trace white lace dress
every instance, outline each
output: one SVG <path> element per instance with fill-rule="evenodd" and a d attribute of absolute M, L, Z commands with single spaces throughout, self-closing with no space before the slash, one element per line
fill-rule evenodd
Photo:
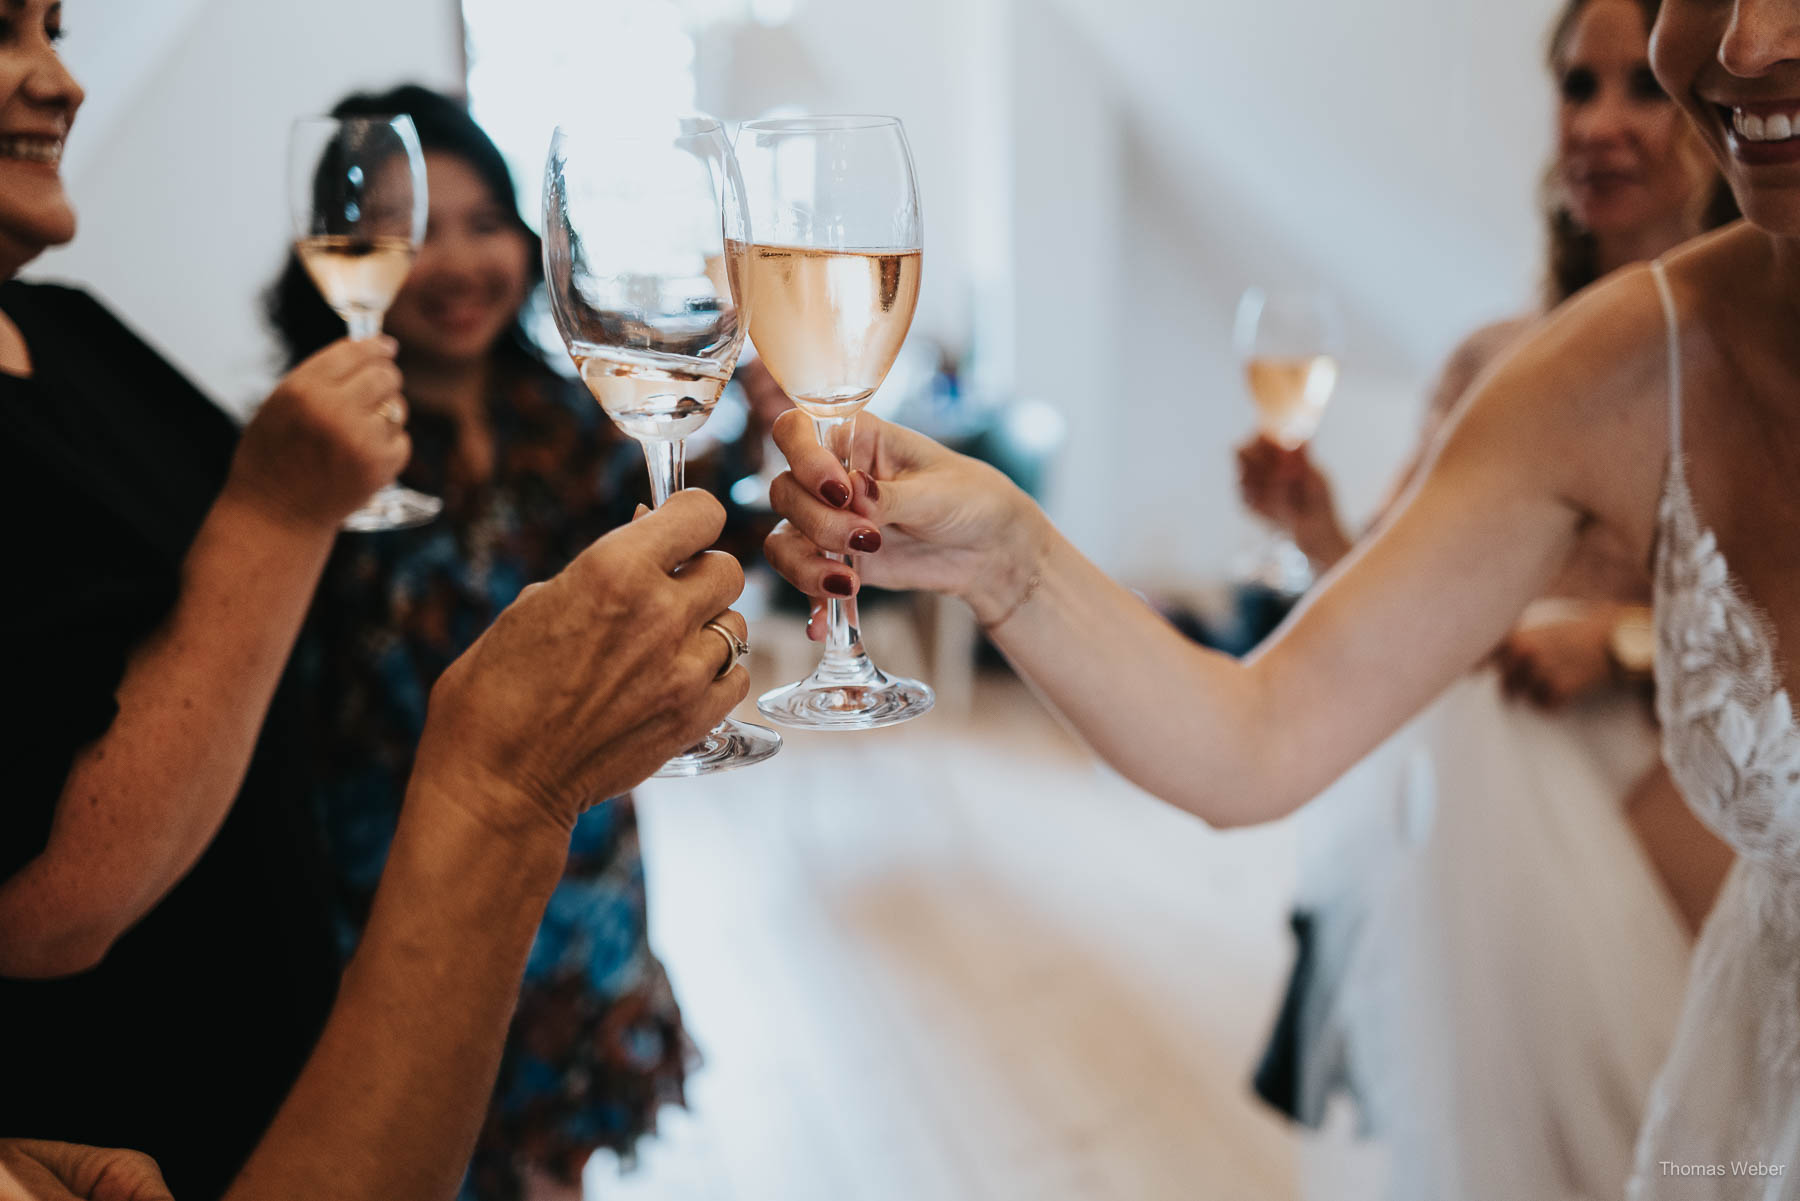
<path fill-rule="evenodd" d="M 1736 586 L 1714 537 L 1697 516 L 1682 461 L 1679 318 L 1660 264 L 1654 269 L 1669 328 L 1671 452 L 1659 517 L 1656 575 L 1658 708 L 1664 731 L 1664 758 L 1691 807 L 1739 856 L 1696 948 L 1691 978 L 1673 1049 L 1653 1091 L 1638 1149 L 1630 1201 L 1795 1201 L 1800 1198 L 1800 732 L 1782 682 L 1770 624 Z"/>

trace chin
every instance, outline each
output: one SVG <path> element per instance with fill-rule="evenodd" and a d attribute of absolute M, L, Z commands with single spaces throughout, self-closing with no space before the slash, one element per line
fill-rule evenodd
<path fill-rule="evenodd" d="M 1739 200 L 1744 215 L 1752 225 L 1777 238 L 1800 240 L 1800 189 L 1788 188 L 1740 193 Z"/>
<path fill-rule="evenodd" d="M 1631 234 L 1644 227 L 1653 218 L 1642 205 L 1626 200 L 1599 202 L 1584 206 L 1576 206 L 1571 209 L 1571 216 L 1582 229 L 1595 236 L 1606 237 Z"/>

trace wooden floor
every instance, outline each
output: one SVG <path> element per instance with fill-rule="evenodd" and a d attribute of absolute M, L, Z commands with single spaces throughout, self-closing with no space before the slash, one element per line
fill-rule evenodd
<path fill-rule="evenodd" d="M 850 735 L 790 734 L 785 751 L 768 765 L 707 780 L 653 783 L 640 802 L 655 941 L 707 1061 L 692 1083 L 691 1113 L 673 1112 L 631 1176 L 598 1157 L 587 1176 L 592 1201 L 1194 1201 L 1292 1198 L 1298 1192 L 1296 1140 L 1249 1097 L 1245 1081 L 1274 1007 L 1289 953 L 1284 920 L 1293 882 L 1293 836 L 1285 827 L 1223 835 L 1152 801 L 1100 767 L 1008 676 L 982 677 L 972 713 L 937 712 L 904 728 Z M 811 653 L 803 644 L 779 659 L 781 669 Z M 792 632 L 758 631 L 764 647 Z"/>

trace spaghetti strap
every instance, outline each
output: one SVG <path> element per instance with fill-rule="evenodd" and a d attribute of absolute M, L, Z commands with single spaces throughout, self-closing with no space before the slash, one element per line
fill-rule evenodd
<path fill-rule="evenodd" d="M 1670 465 L 1673 471 L 1681 471 L 1682 437 L 1681 355 L 1679 336 L 1678 313 L 1663 261 L 1659 259 L 1652 262 L 1651 271 L 1662 303 L 1667 331 Z"/>

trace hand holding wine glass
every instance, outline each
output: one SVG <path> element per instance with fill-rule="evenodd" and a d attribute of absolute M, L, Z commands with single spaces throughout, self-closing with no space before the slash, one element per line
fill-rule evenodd
<path fill-rule="evenodd" d="M 556 129 L 546 164 L 543 229 L 546 280 L 556 324 L 582 380 L 609 417 L 643 447 L 658 509 L 683 487 L 686 438 L 705 425 L 733 371 L 746 334 L 741 309 L 743 262 L 749 234 L 740 176 L 721 126 L 711 118 L 693 117 L 641 128 L 584 133 Z M 779 751 L 781 738 L 763 727 L 727 719 L 715 726 L 703 742 L 664 764 L 658 777 L 691 777 L 760 762 Z M 739 631 L 715 620 L 704 627 L 726 644 L 725 675 L 749 648 Z"/>
<path fill-rule="evenodd" d="M 244 429 L 234 454 L 224 494 L 244 501 L 284 523 L 335 529 L 379 488 L 392 481 L 411 455 L 405 428 L 382 417 L 383 408 L 401 404 L 401 375 L 394 363 L 395 346 L 391 339 L 379 337 L 363 341 L 339 340 L 305 359 L 281 380 Z"/>
<path fill-rule="evenodd" d="M 328 304 L 345 320 L 351 339 L 364 340 L 378 336 L 385 313 L 408 275 L 425 229 L 427 204 L 424 158 L 410 117 L 304 118 L 294 124 L 290 137 L 289 185 L 296 253 Z M 390 482 L 344 522 L 344 529 L 374 531 L 409 527 L 429 521 L 441 511 L 442 501 Z M 378 416 L 403 429 L 407 411 L 398 401 L 381 406 Z"/>
<path fill-rule="evenodd" d="M 785 393 L 812 419 L 817 440 L 848 464 L 857 414 L 881 385 L 905 340 L 920 293 L 922 228 L 911 154 L 901 123 L 889 117 L 836 116 L 750 122 L 739 131 L 738 151 L 757 240 L 748 253 L 749 286 L 753 303 L 751 335 L 764 364 Z M 848 572 L 826 577 L 833 594 L 827 605 L 828 642 L 821 664 L 808 679 L 763 695 L 757 705 L 766 716 L 791 726 L 825 730 L 869 729 L 904 722 L 929 711 L 935 698 L 926 684 L 881 673 L 862 648 L 854 596 L 843 590 Z M 854 568 L 854 552 L 873 555 L 882 545 L 876 530 L 853 530 L 841 562 Z"/>
<path fill-rule="evenodd" d="M 1342 320 L 1330 295 L 1318 289 L 1271 291 L 1253 287 L 1244 293 L 1237 312 L 1235 340 L 1256 409 L 1260 435 L 1283 451 L 1296 452 L 1305 447 L 1315 435 L 1336 384 L 1343 337 Z M 1298 594 L 1311 584 L 1311 572 L 1305 555 L 1283 531 L 1265 542 L 1250 578 L 1281 593 Z"/>
<path fill-rule="evenodd" d="M 775 442 L 790 466 L 771 486 L 771 505 L 785 519 L 765 542 L 766 555 L 781 575 L 818 603 L 856 593 L 864 583 L 887 588 L 928 590 L 964 599 L 985 626 L 1001 620 L 1024 592 L 1040 553 L 1037 544 L 1045 520 L 1034 502 L 993 466 L 951 451 L 926 436 L 867 414 L 860 416 L 848 449 L 849 467 L 821 444 L 811 418 L 798 410 L 783 415 L 774 427 Z M 844 563 L 858 534 L 873 531 L 881 538 L 881 552 Z M 834 499 L 847 494 L 850 500 L 840 506 Z"/>

